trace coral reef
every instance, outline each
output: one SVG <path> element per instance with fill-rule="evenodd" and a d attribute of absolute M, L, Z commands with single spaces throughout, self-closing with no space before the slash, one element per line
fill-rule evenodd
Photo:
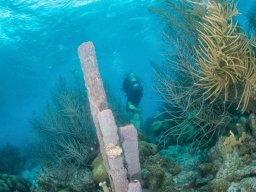
<path fill-rule="evenodd" d="M 184 138 L 189 138 L 189 142 L 193 142 L 195 148 L 202 148 L 212 145 L 217 140 L 219 135 L 229 131 L 227 126 L 232 119 L 233 114 L 239 111 L 242 112 L 248 111 L 252 98 L 253 87 L 256 82 L 256 71 L 254 47 L 254 41 L 246 36 L 245 32 L 238 26 L 238 22 L 236 18 L 238 12 L 235 1 L 222 0 L 208 1 L 203 4 L 197 3 L 190 1 L 166 1 L 164 7 L 156 12 L 161 15 L 165 23 L 165 31 L 167 43 L 176 50 L 172 53 L 167 54 L 167 62 L 161 67 L 156 67 L 156 89 L 161 94 L 163 101 L 163 112 L 165 116 L 162 121 L 169 122 L 169 127 L 162 135 L 162 144 L 171 137 L 176 139 L 177 143 L 182 144 Z M 169 74 L 175 74 L 173 77 Z"/>
<path fill-rule="evenodd" d="M 66 169 L 54 168 L 48 168 L 44 167 L 44 168 L 40 173 L 38 176 L 37 180 L 37 184 L 39 185 L 38 191 L 47 192 L 54 192 L 62 190 L 68 190 L 74 192 L 88 192 L 95 188 L 95 184 L 92 178 L 92 172 L 88 169 L 79 169 L 75 170 L 72 174 L 69 174 L 70 171 Z"/>
<path fill-rule="evenodd" d="M 168 59 L 165 66 L 156 68 L 157 89 L 161 94 L 163 101 L 162 110 L 156 118 L 150 120 L 146 126 L 152 133 L 152 140 L 159 145 L 142 140 L 137 143 L 137 132 L 122 135 L 117 133 L 117 127 L 107 101 L 98 69 L 93 43 L 85 43 L 79 49 L 79 54 L 86 81 L 93 119 L 100 144 L 100 155 L 95 147 L 95 134 L 90 132 L 93 123 L 89 117 L 89 105 L 85 93 L 81 92 L 80 88 L 70 89 L 62 81 L 50 105 L 46 109 L 42 116 L 33 122 L 34 128 L 40 131 L 41 137 L 53 140 L 45 146 L 52 151 L 47 150 L 46 160 L 42 165 L 42 169 L 37 180 L 38 187 L 37 192 L 67 192 L 112 191 L 127 191 L 128 186 L 138 188 L 139 192 L 143 186 L 145 191 L 162 192 L 180 191 L 184 192 L 223 191 L 254 191 L 256 179 L 256 122 L 255 114 L 256 76 L 255 53 L 256 41 L 247 37 L 245 33 L 239 26 L 236 17 L 238 13 L 235 1 L 222 0 L 204 1 L 180 0 L 176 1 L 165 1 L 167 6 L 158 12 L 164 17 L 166 26 L 166 38 L 170 44 L 174 46 L 175 52 Z M 123 124 L 121 115 L 119 123 Z M 170 77 L 172 73 L 176 73 L 174 77 Z M 139 147 L 139 161 L 137 153 Z M 135 166 L 130 162 L 136 162 Z"/>
<path fill-rule="evenodd" d="M 211 191 L 240 191 L 249 191 L 254 188 L 254 183 L 256 176 L 255 168 L 256 158 L 255 154 L 256 150 L 255 146 L 251 143 L 255 143 L 255 139 L 248 133 L 243 132 L 243 134 L 239 136 L 235 136 L 233 133 L 226 137 L 220 137 L 216 145 L 211 148 L 208 153 L 208 163 L 199 163 L 197 167 L 201 176 L 209 179 L 205 184 L 204 182 L 204 187 Z"/>
<path fill-rule="evenodd" d="M 224 159 L 226 155 L 231 153 L 237 145 L 242 145 L 242 143 L 246 138 L 246 133 L 244 132 L 242 132 L 242 134 L 240 138 L 238 139 L 236 139 L 234 134 L 231 130 L 230 132 L 230 136 L 226 137 L 222 145 L 219 150 L 222 155 L 222 156 Z"/>
<path fill-rule="evenodd" d="M 234 3 L 227 1 L 221 4 L 217 2 L 213 2 L 209 1 L 207 4 L 207 15 L 201 17 L 201 20 L 195 27 L 198 34 L 198 45 L 196 48 L 196 63 L 199 69 L 194 69 L 190 72 L 197 78 L 195 84 L 198 89 L 203 89 L 203 95 L 205 100 L 210 99 L 212 103 L 221 96 L 224 102 L 231 101 L 235 101 L 238 97 L 237 105 L 238 105 L 237 109 L 241 108 L 242 112 L 247 109 L 251 94 L 253 85 L 256 83 L 256 73 L 255 56 L 250 43 L 250 39 L 246 37 L 245 33 L 237 28 L 238 24 L 234 17 L 238 15 L 238 11 Z"/>
<path fill-rule="evenodd" d="M 145 161 L 142 165 L 143 186 L 151 191 L 169 191 L 193 191 L 197 192 L 208 191 L 212 191 L 216 192 L 221 191 L 233 191 L 231 190 L 240 191 L 253 191 L 255 186 L 256 170 L 256 153 L 255 138 L 251 135 L 246 128 L 244 128 L 242 134 L 238 135 L 231 133 L 229 135 L 220 137 L 215 145 L 208 151 L 201 151 L 200 155 L 190 154 L 190 146 L 169 146 L 169 149 L 162 150 L 154 155 L 148 155 Z M 240 123 L 245 120 L 237 119 Z M 248 122 L 248 118 L 242 117 Z M 203 159 L 202 157 L 205 152 L 206 154 Z M 169 158 L 175 159 L 175 161 L 170 159 Z M 246 134 L 244 130 L 247 130 Z"/>
<path fill-rule="evenodd" d="M 251 130 L 254 137 L 256 138 L 256 115 L 253 113 L 252 112 L 249 116 L 249 125 Z"/>
<path fill-rule="evenodd" d="M 40 148 L 40 155 L 42 171 L 39 174 L 36 183 L 39 187 L 39 191 L 55 192 L 59 190 L 74 191 L 89 191 L 95 186 L 90 168 L 90 164 L 98 152 L 97 147 L 97 141 L 95 135 L 94 127 L 90 116 L 89 105 L 87 100 L 86 93 L 83 88 L 83 83 L 79 84 L 79 79 L 74 78 L 74 84 L 68 85 L 66 81 L 61 77 L 55 89 L 52 93 L 52 98 L 43 111 L 41 115 L 32 120 L 32 125 L 34 129 L 38 133 L 40 142 L 38 145 Z"/>
<path fill-rule="evenodd" d="M 7 144 L 7 145 L 2 146 L 0 149 L 0 173 L 11 174 L 19 174 L 20 172 L 24 167 L 26 162 L 26 158 L 25 157 L 22 153 L 20 149 L 12 145 Z"/>
<path fill-rule="evenodd" d="M 239 26 L 237 18 L 238 13 L 237 4 L 233 1 L 224 0 L 202 1 L 177 0 L 179 1 L 165 1 L 163 7 L 153 11 L 162 16 L 165 26 L 165 36 L 167 43 L 174 51 L 166 54 L 166 63 L 162 66 L 156 66 L 156 90 L 161 94 L 163 103 L 161 114 L 150 122 L 148 126 L 154 132 L 153 137 L 158 138 L 160 154 L 173 159 L 178 163 L 180 170 L 176 175 L 170 172 L 171 191 L 255 191 L 255 152 L 256 148 L 255 141 L 255 94 L 256 74 L 255 39 L 247 36 L 243 29 Z M 143 170 L 143 176 L 152 174 L 152 181 L 145 180 L 146 187 L 154 191 L 162 187 L 160 191 L 164 191 L 164 183 L 168 170 L 163 171 L 156 161 L 153 165 Z M 144 163 L 143 168 L 148 164 Z"/>
<path fill-rule="evenodd" d="M 69 86 L 65 80 L 61 78 L 52 94 L 52 98 L 43 111 L 38 117 L 32 120 L 32 128 L 38 133 L 40 141 L 39 146 L 41 147 L 40 154 L 42 160 L 53 165 L 60 168 L 63 167 L 71 167 L 75 169 L 86 167 L 88 162 L 95 157 L 97 150 L 97 143 L 93 127 L 92 121 L 90 117 L 88 103 L 85 91 L 81 88 L 83 84 L 79 84 L 79 80 L 75 79 L 76 85 Z"/>
<path fill-rule="evenodd" d="M 184 169 L 188 169 L 193 168 L 197 161 L 201 160 L 204 153 L 205 153 L 204 151 L 200 151 L 197 153 L 193 153 L 191 150 L 191 146 L 189 145 L 182 145 L 184 146 L 176 145 L 170 145 L 168 148 L 160 150 L 158 153 L 163 156 L 165 157 L 173 160 L 178 164 Z"/>
<path fill-rule="evenodd" d="M 98 156 L 93 160 L 92 164 L 92 168 L 93 180 L 99 183 L 102 182 L 106 181 L 108 180 L 108 176 L 105 168 L 103 162 L 102 156 L 99 153 Z"/>
<path fill-rule="evenodd" d="M 146 142 L 147 141 L 139 141 L 139 155 L 141 163 L 145 162 L 148 157 L 153 155 L 157 154 L 157 146 L 155 144 Z"/>
<path fill-rule="evenodd" d="M 0 191 L 3 192 L 30 192 L 31 184 L 26 180 L 17 176 L 5 174 L 0 174 Z"/>
<path fill-rule="evenodd" d="M 169 190 L 173 188 L 173 176 L 177 175 L 180 171 L 180 167 L 173 161 L 166 158 L 158 154 L 149 156 L 148 157 L 142 166 L 142 175 L 144 183 L 144 187 L 147 188 L 152 191 L 161 191 L 169 189 Z"/>

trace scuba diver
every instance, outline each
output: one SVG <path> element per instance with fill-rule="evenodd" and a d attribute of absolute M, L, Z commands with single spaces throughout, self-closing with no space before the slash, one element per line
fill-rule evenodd
<path fill-rule="evenodd" d="M 138 106 L 143 95 L 143 88 L 141 84 L 136 75 L 132 72 L 131 72 L 123 79 L 122 89 L 125 93 L 127 97 L 127 99 L 126 110 L 129 111 L 139 110 Z"/>
<path fill-rule="evenodd" d="M 125 93 L 127 97 L 126 107 L 126 111 L 129 112 L 131 112 L 133 115 L 131 122 L 133 123 L 135 127 L 139 129 L 140 127 L 140 108 L 138 107 L 140 102 L 143 95 L 143 88 L 139 80 L 136 75 L 132 72 L 130 72 L 124 79 L 122 85 L 122 89 Z"/>

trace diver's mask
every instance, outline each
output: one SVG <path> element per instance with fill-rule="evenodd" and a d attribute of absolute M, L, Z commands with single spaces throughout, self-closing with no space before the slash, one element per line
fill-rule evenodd
<path fill-rule="evenodd" d="M 130 73 L 129 75 L 129 79 L 131 86 L 134 91 L 141 91 L 141 87 L 139 82 L 136 77 L 134 73 Z"/>

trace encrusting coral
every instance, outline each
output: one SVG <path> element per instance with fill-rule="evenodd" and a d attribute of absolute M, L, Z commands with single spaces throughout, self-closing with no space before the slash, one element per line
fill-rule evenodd
<path fill-rule="evenodd" d="M 256 138 L 256 115 L 253 113 L 252 112 L 249 116 L 249 125 L 251 130 L 254 137 Z"/>
<path fill-rule="evenodd" d="M 246 138 L 246 134 L 244 131 L 239 139 L 238 138 L 237 140 L 233 132 L 231 130 L 230 132 L 230 136 L 226 137 L 223 143 L 224 154 L 227 154 L 232 152 L 235 146 L 240 145 L 242 145 L 242 143 Z"/>
<path fill-rule="evenodd" d="M 178 174 L 179 174 L 181 170 L 178 164 L 175 162 L 162 156 L 158 154 L 154 155 L 152 155 L 148 156 L 147 160 L 143 163 L 142 176 L 144 180 L 144 186 L 152 191 L 158 192 L 167 191 L 172 191 L 173 187 L 174 187 L 173 182 L 173 177 Z"/>

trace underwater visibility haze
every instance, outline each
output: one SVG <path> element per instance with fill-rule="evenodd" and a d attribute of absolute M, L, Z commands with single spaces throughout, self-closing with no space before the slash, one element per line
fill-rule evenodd
<path fill-rule="evenodd" d="M 89 41 L 93 41 L 96 47 L 99 62 L 103 76 L 113 93 L 117 95 L 118 101 L 124 97 L 121 91 L 122 81 L 126 73 L 131 70 L 137 73 L 150 67 L 150 62 L 158 62 L 161 58 L 161 46 L 162 42 L 158 41 L 161 37 L 161 26 L 149 12 L 148 7 L 152 5 L 154 1 L 60 1 L 27 1 L 11 0 L 6 1 L 2 0 L 0 3 L 1 7 L 0 12 L 0 22 L 1 28 L 0 32 L 1 42 L 0 62 L 1 70 L 1 107 L 0 111 L 1 117 L 1 142 L 20 143 L 26 143 L 26 139 L 30 139 L 28 119 L 40 112 L 42 107 L 49 98 L 50 93 L 56 83 L 57 79 L 61 76 L 69 78 L 74 73 L 78 73 L 82 78 L 77 52 L 77 48 L 82 42 Z M 142 72 L 139 76 L 145 82 L 144 88 L 147 93 L 152 93 L 151 85 L 152 71 L 150 70 L 146 73 Z M 156 106 L 155 102 L 151 101 L 153 96 L 145 93 L 144 98 L 152 106 Z M 145 108 L 144 112 L 146 116 L 153 115 L 148 108 L 149 104 L 144 103 Z"/>
<path fill-rule="evenodd" d="M 128 192 L 174 192 L 233 191 L 256 192 L 256 2 L 252 0 L 244 1 L 226 0 L 46 0 L 0 0 L 0 192 Z M 105 87 L 101 86 L 101 79 Z"/>

